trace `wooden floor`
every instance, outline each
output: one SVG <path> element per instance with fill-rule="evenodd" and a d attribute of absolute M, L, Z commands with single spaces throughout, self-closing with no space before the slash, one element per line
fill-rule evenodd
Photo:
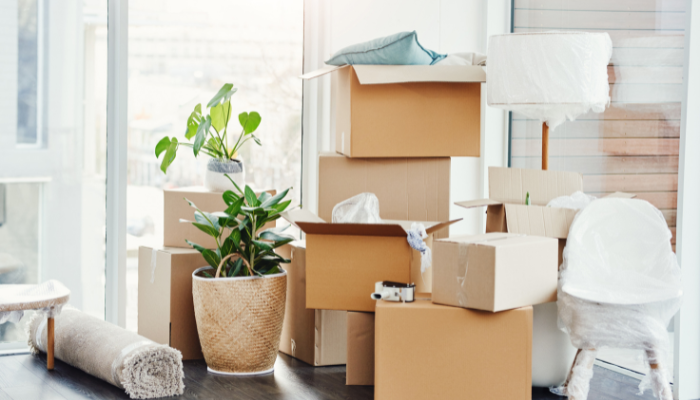
<path fill-rule="evenodd" d="M 176 399 L 373 399 L 373 386 L 345 386 L 345 367 L 323 367 L 315 368 L 280 353 L 273 376 L 234 378 L 208 374 L 203 361 L 185 361 L 185 394 Z M 51 372 L 45 370 L 45 356 L 15 355 L 0 357 L 0 400 L 128 399 L 124 391 L 56 360 L 55 370 Z M 589 399 L 604 400 L 641 400 L 654 399 L 648 390 L 644 396 L 636 396 L 638 380 L 596 367 Z M 533 400 L 564 399 L 549 393 L 547 389 L 533 389 Z"/>

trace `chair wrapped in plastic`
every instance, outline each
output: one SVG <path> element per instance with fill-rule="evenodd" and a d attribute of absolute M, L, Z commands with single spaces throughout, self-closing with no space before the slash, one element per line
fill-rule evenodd
<path fill-rule="evenodd" d="M 566 383 L 556 391 L 574 400 L 583 400 L 587 398 L 596 350 L 604 346 L 643 350 L 651 370 L 640 384 L 640 392 L 649 387 L 658 399 L 673 400 L 665 365 L 669 349 L 667 326 L 680 307 L 682 291 L 680 269 L 671 245 L 672 235 L 661 212 L 645 200 L 611 198 L 596 200 L 579 212 L 572 223 L 563 256 L 558 292 L 558 310 L 562 329 L 569 333 L 573 345 L 579 349 Z"/>

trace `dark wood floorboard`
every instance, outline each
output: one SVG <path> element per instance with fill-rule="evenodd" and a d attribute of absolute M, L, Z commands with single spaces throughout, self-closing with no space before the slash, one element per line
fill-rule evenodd
<path fill-rule="evenodd" d="M 373 399 L 373 386 L 345 386 L 345 366 L 325 367 L 314 367 L 280 353 L 276 364 L 274 375 L 255 377 L 227 377 L 207 373 L 204 361 L 185 361 L 185 394 L 177 398 L 183 400 L 240 399 Z M 0 400 L 18 400 L 129 399 L 124 391 L 57 360 L 54 371 L 45 370 L 45 356 L 13 355 L 0 357 Z M 654 398 L 648 390 L 643 397 L 636 395 L 639 380 L 601 368 L 596 367 L 588 399 L 605 400 L 650 400 Z M 545 388 L 533 388 L 532 400 L 563 400 L 563 398 L 552 394 Z"/>

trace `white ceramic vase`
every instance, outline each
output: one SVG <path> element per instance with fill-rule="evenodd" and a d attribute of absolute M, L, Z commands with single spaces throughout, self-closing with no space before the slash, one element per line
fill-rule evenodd
<path fill-rule="evenodd" d="M 245 185 L 245 172 L 242 160 L 234 159 L 227 161 L 223 161 L 211 158 L 208 162 L 205 175 L 205 186 L 208 190 L 216 192 L 223 192 L 227 190 L 235 190 L 234 186 L 228 178 L 223 174 L 227 174 L 242 190 Z"/>
<path fill-rule="evenodd" d="M 558 310 L 556 302 L 536 305 L 533 308 L 533 329 L 532 368 L 532 386 L 541 387 L 559 386 L 565 381 L 577 350 L 571 343 L 569 335 L 558 328 L 557 323 Z"/>

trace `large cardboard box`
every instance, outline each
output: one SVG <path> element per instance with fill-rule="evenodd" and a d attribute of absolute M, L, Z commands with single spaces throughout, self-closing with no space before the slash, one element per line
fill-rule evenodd
<path fill-rule="evenodd" d="M 332 103 L 335 119 L 336 151 L 347 156 L 364 158 L 480 156 L 480 119 L 481 85 L 487 79 L 482 66 L 429 66 L 347 65 L 338 67 L 330 66 L 302 76 L 303 79 L 313 79 L 332 72 Z"/>
<path fill-rule="evenodd" d="M 203 187 L 185 187 L 181 188 L 164 190 L 164 246 L 189 248 L 185 240 L 189 240 L 206 248 L 216 249 L 216 240 L 189 223 L 180 222 L 181 218 L 193 222 L 195 210 L 187 203 L 186 198 L 194 203 L 200 210 L 208 212 L 224 211 L 227 206 L 222 197 L 223 193 L 210 191 Z M 274 228 L 276 224 L 274 220 L 262 229 Z M 276 194 L 276 190 L 264 190 L 272 195 Z M 260 194 L 263 190 L 256 190 L 256 195 Z"/>
<path fill-rule="evenodd" d="M 558 281 L 558 240 L 553 238 L 520 235 L 505 233 L 490 233 L 481 235 L 468 235 L 433 241 L 433 283 L 432 302 L 440 304 L 495 312 L 555 301 Z"/>
<path fill-rule="evenodd" d="M 407 232 L 411 226 L 411 221 L 399 221 L 385 220 L 383 224 L 371 224 L 329 223 L 303 208 L 283 213 L 283 217 L 306 233 L 306 269 L 307 275 L 306 308 L 374 312 L 375 302 L 370 296 L 377 281 L 393 281 L 405 283 L 416 282 L 417 292 L 429 292 L 420 276 L 420 253 L 412 249 L 407 243 Z M 423 222 L 429 235 L 460 220 L 442 222 Z M 432 244 L 431 235 L 425 243 Z"/>
<path fill-rule="evenodd" d="M 168 345 L 180 351 L 184 360 L 203 359 L 195 318 L 192 293 L 192 274 L 194 270 L 208 265 L 199 252 L 193 249 L 173 248 L 152 248 L 141 246 L 138 255 L 138 334 L 152 340 L 157 343 Z"/>
<path fill-rule="evenodd" d="M 531 393 L 532 307 L 523 308 L 495 313 L 438 305 L 426 300 L 417 300 L 411 303 L 403 303 L 379 301 L 376 308 L 375 324 L 375 400 L 393 399 L 412 400 L 441 399 L 530 400 Z"/>
<path fill-rule="evenodd" d="M 346 385 L 374 385 L 375 343 L 375 313 L 353 312 L 347 312 L 347 355 L 346 378 Z"/>
<path fill-rule="evenodd" d="M 286 309 L 279 350 L 284 353 L 315 366 L 346 364 L 347 328 L 347 316 L 345 311 L 306 309 L 306 250 L 304 241 L 297 241 L 276 249 L 277 253 L 292 261 L 282 266 L 287 272 L 287 292 Z"/>
<path fill-rule="evenodd" d="M 570 195 L 577 191 L 583 191 L 583 177 L 580 173 L 558 171 L 494 167 L 489 167 L 489 199 L 459 201 L 454 204 L 467 208 L 487 206 L 487 215 L 486 232 L 505 232 L 565 239 L 568 235 L 569 228 L 578 210 L 567 208 L 545 207 L 551 200 L 557 197 Z M 617 192 L 606 197 L 635 197 L 631 194 Z M 530 205 L 524 205 L 529 192 Z"/>
<path fill-rule="evenodd" d="M 335 205 L 358 194 L 366 192 L 374 193 L 379 200 L 380 218 L 392 220 L 440 221 L 449 220 L 450 198 L 450 178 L 451 158 L 412 158 L 366 159 L 350 158 L 334 153 L 323 153 L 319 155 L 318 216 L 327 221 L 332 221 L 332 212 Z M 438 237 L 449 237 L 449 227 L 434 234 Z"/>

